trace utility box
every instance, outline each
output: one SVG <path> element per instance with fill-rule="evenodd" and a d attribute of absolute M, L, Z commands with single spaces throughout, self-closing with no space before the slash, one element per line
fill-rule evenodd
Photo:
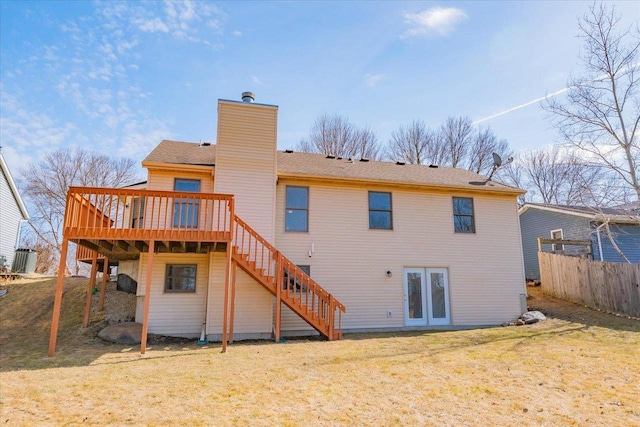
<path fill-rule="evenodd" d="M 17 249 L 15 253 L 11 270 L 14 273 L 23 273 L 30 274 L 35 272 L 37 257 L 37 251 L 30 249 Z"/>

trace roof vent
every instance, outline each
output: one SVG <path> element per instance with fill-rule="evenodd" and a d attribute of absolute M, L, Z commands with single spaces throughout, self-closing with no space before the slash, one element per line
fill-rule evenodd
<path fill-rule="evenodd" d="M 405 165 L 405 162 L 399 161 L 398 162 L 397 160 L 396 165 Z"/>
<path fill-rule="evenodd" d="M 291 149 L 287 149 L 283 152 L 288 153 L 292 153 L 295 152 Z"/>
<path fill-rule="evenodd" d="M 427 167 L 432 168 L 438 168 L 438 165 L 431 164 Z"/>
<path fill-rule="evenodd" d="M 326 158 L 329 159 L 335 159 L 335 156 L 333 155 L 327 155 Z"/>
<path fill-rule="evenodd" d="M 199 145 L 202 146 L 211 146 L 211 143 L 209 142 L 203 142 L 201 141 Z"/>
<path fill-rule="evenodd" d="M 337 157 L 338 160 L 342 160 L 344 158 L 340 156 Z"/>
<path fill-rule="evenodd" d="M 360 161 L 361 162 L 369 162 L 369 159 L 365 158 L 361 158 Z"/>
<path fill-rule="evenodd" d="M 255 99 L 254 94 L 251 92 L 243 92 L 242 95 L 242 101 L 246 103 L 253 103 L 253 102 Z"/>

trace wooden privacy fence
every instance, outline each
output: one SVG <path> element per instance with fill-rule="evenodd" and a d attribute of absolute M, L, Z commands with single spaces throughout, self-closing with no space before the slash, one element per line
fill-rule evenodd
<path fill-rule="evenodd" d="M 544 292 L 556 297 L 586 305 L 590 307 L 636 317 L 640 317 L 640 264 L 604 262 L 543 252 L 538 252 L 542 288 Z"/>

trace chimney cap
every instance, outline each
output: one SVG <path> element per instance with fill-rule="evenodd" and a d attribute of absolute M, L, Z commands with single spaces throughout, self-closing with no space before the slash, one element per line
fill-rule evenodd
<path fill-rule="evenodd" d="M 252 103 L 255 99 L 255 97 L 253 93 L 251 92 L 243 92 L 242 95 L 242 101 L 246 103 Z"/>

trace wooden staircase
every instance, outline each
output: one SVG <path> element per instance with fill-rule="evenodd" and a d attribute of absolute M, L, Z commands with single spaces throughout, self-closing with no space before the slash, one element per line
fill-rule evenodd
<path fill-rule="evenodd" d="M 345 306 L 323 288 L 242 220 L 238 216 L 234 216 L 234 222 L 232 250 L 232 258 L 235 263 L 276 297 L 276 337 L 279 337 L 280 308 L 282 302 L 315 329 L 330 340 L 340 339 L 342 315 L 346 310 Z"/>

